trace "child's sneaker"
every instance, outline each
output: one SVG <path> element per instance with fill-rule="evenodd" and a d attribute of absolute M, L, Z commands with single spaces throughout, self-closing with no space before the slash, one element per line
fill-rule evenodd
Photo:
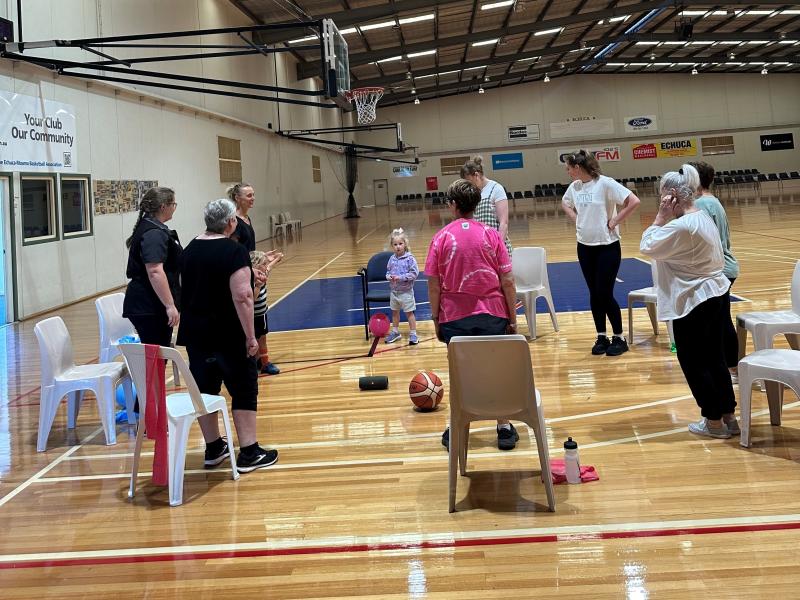
<path fill-rule="evenodd" d="M 399 341 L 402 337 L 399 331 L 391 331 L 387 336 L 385 339 L 385 344 L 390 344 Z"/>
<path fill-rule="evenodd" d="M 706 418 L 702 418 L 700 421 L 691 423 L 688 426 L 689 431 L 695 434 L 707 437 L 722 439 L 729 439 L 731 435 L 730 431 L 724 426 L 720 428 L 714 428 L 710 427 Z"/>
<path fill-rule="evenodd" d="M 262 368 L 260 372 L 263 374 L 272 375 L 270 376 L 280 374 L 280 369 L 273 363 L 269 362 L 267 365 Z"/>
<path fill-rule="evenodd" d="M 411 333 L 409 336 L 409 345 L 417 345 L 418 343 L 418 338 L 416 333 Z"/>

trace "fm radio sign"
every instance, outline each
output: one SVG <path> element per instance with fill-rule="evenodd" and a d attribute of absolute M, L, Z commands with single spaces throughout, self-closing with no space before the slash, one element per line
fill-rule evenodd
<path fill-rule="evenodd" d="M 593 147 L 585 148 L 587 151 L 593 153 L 596 159 L 600 162 L 616 162 L 621 160 L 619 146 L 605 146 L 601 147 Z M 558 159 L 560 164 L 565 164 L 567 157 L 578 151 L 573 149 L 567 150 L 560 149 L 558 152 Z"/>
<path fill-rule="evenodd" d="M 641 116 L 625 117 L 625 128 L 626 132 L 653 131 L 658 129 L 657 124 L 656 115 L 643 115 Z"/>

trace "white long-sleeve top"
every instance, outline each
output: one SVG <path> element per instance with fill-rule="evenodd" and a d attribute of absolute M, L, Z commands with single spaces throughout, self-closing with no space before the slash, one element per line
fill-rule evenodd
<path fill-rule="evenodd" d="M 686 316 L 697 306 L 710 298 L 721 296 L 729 289 L 730 281 L 723 275 L 724 257 L 718 230 L 712 219 L 704 212 L 699 210 L 684 215 L 660 227 L 653 225 L 644 231 L 640 246 L 640 251 L 656 260 L 657 315 L 659 320 L 672 320 Z"/>

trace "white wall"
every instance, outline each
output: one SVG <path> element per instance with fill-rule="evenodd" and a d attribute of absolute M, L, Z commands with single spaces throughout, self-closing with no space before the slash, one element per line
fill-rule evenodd
<path fill-rule="evenodd" d="M 532 189 L 536 183 L 568 182 L 565 170 L 557 161 L 557 149 L 578 149 L 585 143 L 621 146 L 621 161 L 603 163 L 604 172 L 614 177 L 656 176 L 689 160 L 704 159 L 700 151 L 693 158 L 632 159 L 632 144 L 676 138 L 722 134 L 734 136 L 735 154 L 704 157 L 719 170 L 756 168 L 765 173 L 800 169 L 799 151 L 761 152 L 759 134 L 794 132 L 795 144 L 800 145 L 800 74 L 702 74 L 694 77 L 687 74 L 649 75 L 581 75 L 490 90 L 481 95 L 475 93 L 378 109 L 379 122 L 401 122 L 405 144 L 417 146 L 421 161 L 418 176 L 409 178 L 392 177 L 390 162 L 359 161 L 360 202 L 369 204 L 374 196 L 371 187 L 373 179 L 388 179 L 391 200 L 396 194 L 425 192 L 425 176 L 438 176 L 441 190 L 456 176 L 441 176 L 440 157 L 480 153 L 484 155 L 487 175 L 502 182 L 510 192 Z M 561 139 L 551 138 L 550 123 L 581 116 L 614 119 L 614 134 Z M 509 144 L 506 138 L 508 125 L 540 124 L 541 140 L 530 144 Z M 524 169 L 491 170 L 491 153 L 523 152 Z M 659 131 L 625 133 L 624 117 L 656 114 Z"/>
<path fill-rule="evenodd" d="M 258 198 L 251 214 L 259 240 L 269 237 L 269 214 L 289 210 L 306 225 L 344 212 L 347 194 L 340 184 L 343 171 L 340 155 L 330 150 L 286 139 L 265 129 L 268 122 L 278 127 L 278 109 L 274 103 L 141 87 L 142 93 L 65 77 L 26 64 L 1 61 L 0 66 L 0 89 L 70 104 L 75 108 L 77 125 L 77 170 L 96 179 L 153 179 L 176 190 L 179 207 L 171 223 L 185 244 L 203 230 L 202 207 L 207 201 L 223 196 L 227 184 L 218 182 L 217 135 L 241 140 L 244 181 L 254 184 Z M 136 213 L 94 216 L 94 236 L 26 246 L 16 236 L 18 319 L 126 284 L 124 239 L 131 233 Z M 25 0 L 23 17 L 25 40 L 103 36 L 250 24 L 245 16 L 223 0 Z M 294 82 L 294 59 L 282 54 L 275 60 L 259 56 L 163 63 L 162 69 L 187 74 L 274 84 L 277 65 L 279 85 L 308 88 L 319 84 L 314 80 Z M 339 110 L 284 105 L 279 109 L 283 129 L 340 125 L 342 116 Z M 311 154 L 321 156 L 322 183 L 312 182 Z M 17 232 L 21 231 L 19 180 L 15 173 L 15 215 Z M 0 13 L 8 16 L 7 3 L 0 3 Z M 55 50 L 42 50 L 39 54 L 56 56 Z M 209 42 L 220 43 L 218 36 Z"/>

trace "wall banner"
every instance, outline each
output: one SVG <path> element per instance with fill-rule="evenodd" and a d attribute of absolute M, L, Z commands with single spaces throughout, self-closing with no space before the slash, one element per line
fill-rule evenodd
<path fill-rule="evenodd" d="M 598 118 L 595 116 L 580 116 L 568 118 L 563 121 L 550 123 L 550 132 L 552 138 L 561 138 L 591 136 L 614 134 L 614 120 L 609 118 Z"/>
<path fill-rule="evenodd" d="M 645 115 L 641 116 L 625 117 L 624 122 L 626 132 L 650 131 L 654 131 L 658 130 L 656 115 Z"/>
<path fill-rule="evenodd" d="M 793 135 L 790 131 L 789 133 L 772 134 L 760 136 L 761 151 L 791 150 L 794 149 Z"/>
<path fill-rule="evenodd" d="M 632 144 L 633 159 L 665 158 L 693 156 L 697 155 L 697 138 L 683 139 L 652 143 L 640 144 Z"/>
<path fill-rule="evenodd" d="M 418 165 L 403 165 L 399 166 L 392 166 L 392 172 L 393 176 L 398 177 L 412 177 L 418 175 Z"/>
<path fill-rule="evenodd" d="M 439 186 L 438 183 L 438 177 L 434 176 L 427 176 L 426 179 L 426 191 L 438 191 Z"/>
<path fill-rule="evenodd" d="M 492 160 L 492 166 L 493 170 L 518 169 L 523 168 L 523 155 L 520 151 L 519 153 L 495 154 L 491 156 Z"/>
<path fill-rule="evenodd" d="M 524 125 L 512 125 L 507 127 L 507 139 L 509 143 L 515 143 L 535 141 L 540 141 L 540 128 L 539 124 L 526 124 Z"/>
<path fill-rule="evenodd" d="M 557 150 L 559 164 L 565 164 L 567 156 L 578 151 L 579 149 L 583 149 L 593 153 L 599 162 L 617 162 L 621 160 L 621 150 L 620 146 L 599 146 L 597 147 L 590 146 L 586 147 L 573 149 L 561 149 Z"/>
<path fill-rule="evenodd" d="M 47 100 L 37 97 L 0 91 L 0 165 L 5 170 L 18 171 L 77 172 L 77 160 L 76 125 L 75 110 L 72 105 Z"/>

